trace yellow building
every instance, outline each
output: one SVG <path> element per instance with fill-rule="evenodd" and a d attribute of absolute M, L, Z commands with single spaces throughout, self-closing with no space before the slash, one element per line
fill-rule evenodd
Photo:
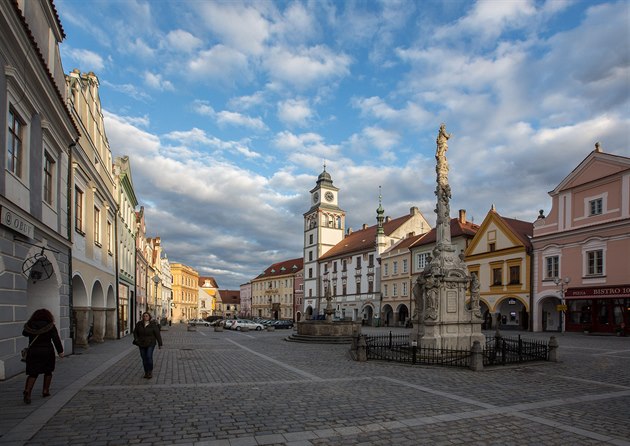
<path fill-rule="evenodd" d="M 481 309 L 485 319 L 484 328 L 496 327 L 497 319 L 502 329 L 527 329 L 529 325 L 531 283 L 531 261 L 533 224 L 525 221 L 502 217 L 496 210 L 493 205 L 478 230 L 475 236 L 465 252 L 465 260 L 470 273 L 479 277 Z"/>
<path fill-rule="evenodd" d="M 172 289 L 173 293 L 173 309 L 172 307 L 173 322 L 186 322 L 190 319 L 197 318 L 198 306 L 198 302 L 199 276 L 198 272 L 191 267 L 180 263 L 171 263 L 171 272 L 173 279 Z"/>

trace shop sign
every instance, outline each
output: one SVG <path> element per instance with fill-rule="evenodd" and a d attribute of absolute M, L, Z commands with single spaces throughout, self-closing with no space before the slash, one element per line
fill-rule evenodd
<path fill-rule="evenodd" d="M 508 302 L 509 305 L 514 305 L 516 304 L 516 300 L 514 299 L 509 299 Z"/>
<path fill-rule="evenodd" d="M 4 226 L 8 227 L 17 232 L 29 238 L 34 238 L 34 225 L 31 224 L 11 211 L 3 207 L 0 214 L 1 221 Z"/>
<path fill-rule="evenodd" d="M 615 286 L 609 286 L 586 288 L 570 288 L 566 290 L 565 297 L 568 298 L 578 299 L 583 298 L 583 299 L 604 298 L 626 298 L 630 297 L 630 285 L 619 285 Z"/>

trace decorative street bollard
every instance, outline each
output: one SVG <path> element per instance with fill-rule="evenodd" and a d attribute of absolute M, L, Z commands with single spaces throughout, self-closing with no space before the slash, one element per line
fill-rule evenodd
<path fill-rule="evenodd" d="M 559 362 L 559 354 L 558 352 L 559 344 L 555 336 L 551 336 L 549 342 L 548 346 L 549 348 L 549 361 L 552 362 Z"/>
<path fill-rule="evenodd" d="M 475 340 L 471 348 L 471 354 L 470 369 L 474 371 L 479 371 L 483 370 L 483 351 L 480 342 L 477 340 Z"/>

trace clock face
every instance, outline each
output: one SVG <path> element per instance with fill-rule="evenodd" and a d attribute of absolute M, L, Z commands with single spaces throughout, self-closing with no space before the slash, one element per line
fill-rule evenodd
<path fill-rule="evenodd" d="M 334 197 L 333 193 L 331 192 L 326 192 L 325 196 L 326 200 L 330 202 L 331 201 L 333 201 Z"/>
<path fill-rule="evenodd" d="M 319 195 L 316 191 L 313 195 L 313 202 L 315 202 L 316 203 L 319 199 Z"/>

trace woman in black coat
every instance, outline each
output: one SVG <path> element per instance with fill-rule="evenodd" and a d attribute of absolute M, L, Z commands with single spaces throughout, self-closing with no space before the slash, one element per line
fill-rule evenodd
<path fill-rule="evenodd" d="M 153 362 L 153 353 L 157 342 L 160 350 L 162 347 L 162 341 L 159 324 L 152 320 L 150 313 L 146 312 L 142 314 L 142 320 L 136 323 L 133 333 L 134 339 L 133 343 L 138 346 L 142 360 L 145 373 L 143 377 L 148 379 L 152 378 Z"/>
<path fill-rule="evenodd" d="M 50 396 L 50 386 L 52 379 L 52 373 L 55 368 L 55 349 L 61 359 L 63 356 L 63 346 L 52 315 L 47 309 L 36 310 L 24 326 L 23 332 L 23 336 L 28 336 L 29 340 L 29 345 L 26 357 L 26 370 L 27 378 L 23 395 L 24 404 L 31 404 L 31 393 L 39 374 L 44 374 L 43 390 L 42 395 L 44 398 Z"/>

